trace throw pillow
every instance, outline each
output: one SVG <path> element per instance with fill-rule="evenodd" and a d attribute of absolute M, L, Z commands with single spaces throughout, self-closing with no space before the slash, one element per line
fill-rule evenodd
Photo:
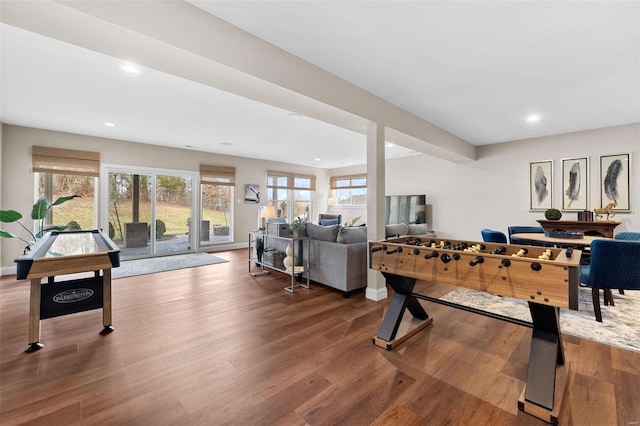
<path fill-rule="evenodd" d="M 339 219 L 321 219 L 320 221 L 320 225 L 323 226 L 339 225 Z"/>
<path fill-rule="evenodd" d="M 418 235 L 425 234 L 429 233 L 428 226 L 428 224 L 424 223 L 422 224 L 409 224 L 409 228 L 408 233 L 410 235 Z"/>
<path fill-rule="evenodd" d="M 339 225 L 324 226 L 308 223 L 307 226 L 307 233 L 310 239 L 314 239 L 333 242 L 336 242 L 337 237 L 339 230 Z"/>
<path fill-rule="evenodd" d="M 365 242 L 367 241 L 367 231 L 366 227 L 345 227 L 340 229 L 336 242 L 344 244 L 349 244 Z"/>
<path fill-rule="evenodd" d="M 401 224 L 386 225 L 385 228 L 385 236 L 388 237 L 392 237 L 398 235 L 407 235 L 408 233 L 409 225 L 405 223 L 399 223 Z"/>

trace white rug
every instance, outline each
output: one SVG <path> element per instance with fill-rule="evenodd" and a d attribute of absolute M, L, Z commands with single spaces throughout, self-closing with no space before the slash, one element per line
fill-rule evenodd
<path fill-rule="evenodd" d="M 561 308 L 560 317 L 561 332 L 574 335 L 621 348 L 640 352 L 640 291 L 625 291 L 624 295 L 619 294 L 617 290 L 613 291 L 615 306 L 604 306 L 602 291 L 600 297 L 603 322 L 599 323 L 595 319 L 592 301 L 591 289 L 581 287 L 579 291 L 579 310 L 575 311 Z M 457 288 L 439 299 L 499 314 L 505 316 L 531 322 L 531 318 L 527 302 L 516 299 L 495 296 L 484 292 L 480 292 L 463 288 Z"/>
<path fill-rule="evenodd" d="M 227 260 L 206 253 L 193 253 L 191 254 L 186 254 L 139 259 L 122 261 L 120 267 L 112 269 L 112 278 L 114 279 L 174 270 L 228 262 Z"/>

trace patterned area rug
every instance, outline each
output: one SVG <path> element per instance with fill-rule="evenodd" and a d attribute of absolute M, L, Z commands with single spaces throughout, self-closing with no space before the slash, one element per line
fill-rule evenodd
<path fill-rule="evenodd" d="M 120 267 L 112 269 L 112 278 L 121 278 L 167 271 L 194 267 L 228 262 L 229 261 L 206 253 L 192 253 L 179 255 L 148 258 L 122 261 Z"/>
<path fill-rule="evenodd" d="M 604 306 L 602 291 L 600 297 L 603 322 L 599 323 L 595 319 L 592 302 L 591 289 L 581 287 L 579 293 L 579 311 L 561 309 L 560 316 L 560 322 L 561 332 L 573 335 L 629 350 L 640 352 L 640 291 L 626 291 L 624 295 L 619 294 L 617 290 L 613 291 L 615 306 Z M 463 288 L 457 288 L 439 299 L 499 314 L 505 316 L 531 322 L 531 318 L 527 303 L 521 300 L 496 296 L 487 293 L 470 290 Z"/>

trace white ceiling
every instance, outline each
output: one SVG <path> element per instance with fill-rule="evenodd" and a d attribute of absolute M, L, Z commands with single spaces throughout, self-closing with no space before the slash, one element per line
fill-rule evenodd
<path fill-rule="evenodd" d="M 332 2 L 310 1 L 288 2 L 237 2 L 195 1 L 189 2 L 444 129 L 475 145 L 487 144 L 631 123 L 640 121 L 640 2 L 397 2 Z M 198 150 L 332 168 L 365 163 L 365 139 L 363 135 L 306 117 L 289 119 L 290 112 L 145 67 L 138 76 L 121 72 L 119 59 L 2 24 L 1 102 L 0 119 L 5 123 L 184 148 L 187 144 Z M 409 149 L 387 148 L 387 157 L 412 155 Z M 524 118 L 533 113 L 541 115 L 539 123 L 527 123 Z M 116 127 L 104 127 L 106 121 L 115 123 Z"/>

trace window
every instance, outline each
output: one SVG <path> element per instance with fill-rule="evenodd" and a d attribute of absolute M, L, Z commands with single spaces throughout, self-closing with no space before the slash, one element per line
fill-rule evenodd
<path fill-rule="evenodd" d="M 95 191 L 97 178 L 100 171 L 100 153 L 93 152 L 33 146 L 32 151 L 32 164 L 33 170 L 37 175 L 37 198 L 44 197 L 51 203 L 59 197 L 73 195 L 81 195 L 81 198 L 76 198 L 69 202 L 61 204 L 50 210 L 49 214 L 45 220 L 45 225 L 57 225 L 83 229 L 94 229 L 96 225 Z"/>
<path fill-rule="evenodd" d="M 366 205 L 366 187 L 367 189 L 366 175 L 359 175 L 337 176 L 330 178 L 331 198 L 335 199 L 335 204 L 344 206 L 347 205 Z"/>
<path fill-rule="evenodd" d="M 234 167 L 200 165 L 201 193 L 201 225 L 200 240 L 201 244 L 211 244 L 215 243 L 228 242 L 233 240 L 233 207 L 235 176 L 236 171 Z"/>
<path fill-rule="evenodd" d="M 291 221 L 298 217 L 309 220 L 312 212 L 312 199 L 316 184 L 316 177 L 312 175 L 293 174 L 284 172 L 268 171 L 267 180 L 267 202 L 269 206 L 274 206 L 276 211 L 276 217 Z"/>

